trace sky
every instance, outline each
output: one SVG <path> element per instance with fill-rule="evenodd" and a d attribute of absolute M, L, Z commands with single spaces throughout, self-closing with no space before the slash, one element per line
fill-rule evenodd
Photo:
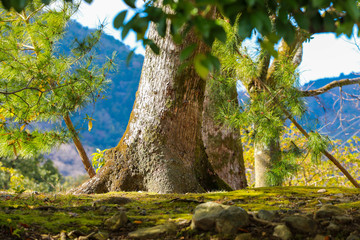
<path fill-rule="evenodd" d="M 335 34 L 315 34 L 310 42 L 303 44 L 303 59 L 301 65 L 299 66 L 300 78 L 300 82 L 303 84 L 309 81 L 321 78 L 339 76 L 341 73 L 348 74 L 352 72 L 360 72 L 360 50 L 354 45 L 355 39 L 353 38 L 348 39 L 348 38 L 344 36 L 336 37 Z M 90 28 L 96 28 L 101 23 L 107 23 L 105 30 L 107 34 L 111 35 L 120 40 L 120 31 L 113 28 L 112 21 L 117 14 L 126 8 L 126 5 L 120 0 L 94 0 L 92 4 L 82 3 L 80 7 L 80 10 L 73 18 L 81 24 Z M 135 34 L 130 34 L 123 42 L 132 49 L 137 48 L 136 52 L 144 55 L 144 49 L 140 43 L 136 41 Z M 356 40 L 360 45 L 360 38 Z"/>

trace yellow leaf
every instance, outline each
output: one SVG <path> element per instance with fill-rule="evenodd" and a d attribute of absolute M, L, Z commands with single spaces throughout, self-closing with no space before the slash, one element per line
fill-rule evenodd
<path fill-rule="evenodd" d="M 88 127 L 89 133 L 91 131 L 92 127 L 92 121 L 90 119 L 88 123 Z"/>
<path fill-rule="evenodd" d="M 133 223 L 137 224 L 141 224 L 142 222 L 143 221 L 135 220 Z"/>
<path fill-rule="evenodd" d="M 45 92 L 46 89 L 45 88 L 41 88 L 40 90 L 41 92 Z"/>
<path fill-rule="evenodd" d="M 2 121 L 6 121 L 5 117 L 4 116 L 0 114 L 0 118 Z"/>
<path fill-rule="evenodd" d="M 23 131 L 26 126 L 26 124 L 23 124 L 20 129 L 20 131 Z"/>

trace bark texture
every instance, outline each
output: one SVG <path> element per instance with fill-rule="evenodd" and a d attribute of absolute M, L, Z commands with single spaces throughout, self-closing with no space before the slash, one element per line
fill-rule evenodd
<path fill-rule="evenodd" d="M 180 52 L 184 47 L 192 43 L 197 43 L 196 53 L 208 51 L 206 45 L 199 41 L 192 31 L 187 35 L 182 46 L 174 44 L 169 34 L 164 39 L 157 35 L 154 24 L 152 24 L 149 31 L 149 38 L 154 40 L 160 48 L 160 55 L 156 55 L 147 47 L 140 83 L 135 102 L 126 131 L 117 146 L 106 153 L 107 162 L 97 175 L 78 188 L 74 193 L 97 193 L 111 191 L 131 191 L 140 190 L 161 193 L 173 193 L 200 192 L 209 190 L 230 189 L 217 175 L 212 168 L 207 157 L 201 135 L 202 114 L 205 88 L 205 81 L 197 75 L 192 65 L 179 72 L 181 63 L 179 58 Z"/>
<path fill-rule="evenodd" d="M 243 152 L 239 130 L 226 126 L 215 121 L 215 111 L 218 106 L 214 103 L 214 99 L 216 92 L 211 91 L 208 87 L 205 94 L 202 133 L 204 143 L 209 160 L 218 176 L 225 181 L 228 185 L 234 189 L 242 189 L 247 187 L 247 182 L 245 172 L 245 167 L 244 163 Z M 237 98 L 236 88 L 234 90 L 234 97 Z"/>

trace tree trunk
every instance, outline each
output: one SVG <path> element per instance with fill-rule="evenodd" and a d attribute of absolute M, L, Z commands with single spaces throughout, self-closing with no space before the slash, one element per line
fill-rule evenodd
<path fill-rule="evenodd" d="M 245 173 L 245 169 L 241 139 L 239 129 L 232 128 L 215 121 L 216 108 L 219 107 L 213 102 L 216 92 L 207 87 L 205 95 L 202 129 L 202 134 L 204 143 L 209 160 L 218 176 L 225 181 L 228 185 L 234 189 L 242 189 L 247 187 L 247 182 Z M 237 101 L 237 93 L 235 88 L 233 96 Z"/>
<path fill-rule="evenodd" d="M 93 167 L 80 140 L 76 131 L 68 114 L 66 114 L 63 118 L 67 127 L 71 133 L 72 139 L 78 152 L 81 159 L 85 168 L 85 169 L 90 177 L 91 178 L 95 176 L 97 174 L 96 173 Z"/>
<path fill-rule="evenodd" d="M 280 161 L 281 157 L 281 153 L 279 141 L 278 139 L 272 139 L 270 143 L 269 144 L 259 143 L 255 143 L 254 149 L 255 167 L 255 187 L 265 187 L 272 186 L 269 182 L 268 175 L 269 171 L 271 171 L 273 165 Z"/>
<path fill-rule="evenodd" d="M 181 50 L 186 46 L 193 43 L 197 44 L 196 53 L 204 52 L 208 50 L 205 44 L 199 41 L 193 32 L 189 33 L 181 46 L 174 44 L 168 33 L 164 39 L 157 35 L 155 27 L 152 23 L 148 35 L 160 48 L 160 55 L 155 54 L 147 47 L 139 88 L 134 105 L 126 131 L 117 146 L 106 153 L 106 163 L 96 176 L 78 188 L 75 193 L 97 193 L 111 191 L 130 191 L 141 190 L 160 193 L 173 193 L 202 192 L 210 190 L 230 190 L 231 188 L 219 178 L 212 168 L 208 160 L 203 143 L 201 133 L 202 115 L 205 86 L 205 81 L 196 74 L 192 64 L 180 72 L 179 68 L 181 64 L 179 57 Z"/>

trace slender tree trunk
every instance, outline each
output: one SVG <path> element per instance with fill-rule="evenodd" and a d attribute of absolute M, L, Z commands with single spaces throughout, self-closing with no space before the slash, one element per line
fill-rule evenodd
<path fill-rule="evenodd" d="M 239 130 L 224 125 L 215 121 L 216 108 L 219 107 L 214 103 L 214 99 L 216 92 L 207 87 L 205 95 L 202 129 L 202 134 L 204 143 L 209 160 L 215 171 L 228 185 L 234 189 L 242 189 L 247 187 L 247 182 L 245 173 L 245 169 L 242 145 Z M 235 88 L 232 98 L 237 99 L 237 93 Z"/>
<path fill-rule="evenodd" d="M 269 171 L 271 171 L 273 165 L 280 161 L 281 159 L 281 153 L 279 141 L 278 139 L 272 139 L 270 143 L 269 144 L 259 143 L 255 143 L 254 149 L 255 167 L 255 187 L 266 187 L 271 186 L 273 185 L 269 184 L 268 175 Z"/>
<path fill-rule="evenodd" d="M 134 105 L 126 131 L 117 146 L 106 153 L 106 163 L 96 176 L 78 188 L 75 193 L 95 193 L 111 191 L 128 191 L 141 190 L 162 193 L 172 193 L 201 192 L 211 190 L 231 190 L 229 186 L 217 176 L 208 160 L 201 135 L 202 114 L 205 88 L 205 81 L 198 77 L 192 65 L 179 72 L 178 70 L 181 64 L 179 57 L 181 49 L 192 43 L 197 43 L 196 53 L 204 52 L 208 50 L 205 44 L 199 41 L 193 32 L 188 33 L 183 46 L 175 45 L 168 33 L 164 39 L 157 35 L 155 27 L 152 23 L 149 32 L 149 38 L 154 40 L 160 48 L 160 55 L 155 54 L 147 47 L 139 88 Z"/>
<path fill-rule="evenodd" d="M 67 127 L 69 130 L 72 136 L 72 139 L 74 143 L 82 161 L 87 172 L 90 177 L 91 178 L 95 176 L 97 174 L 96 173 L 93 167 L 80 140 L 76 131 L 68 114 L 66 114 L 63 118 Z"/>

